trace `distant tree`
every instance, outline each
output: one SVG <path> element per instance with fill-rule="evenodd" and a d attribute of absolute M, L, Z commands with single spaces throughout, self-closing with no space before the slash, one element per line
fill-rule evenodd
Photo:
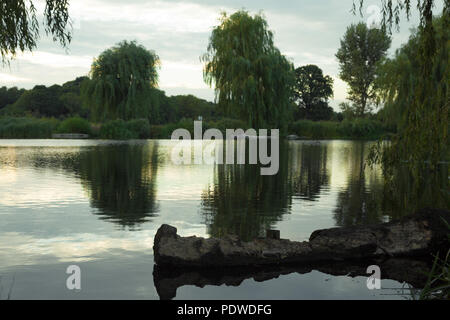
<path fill-rule="evenodd" d="M 88 118 L 89 114 L 89 110 L 83 106 L 81 96 L 81 86 L 84 81 L 88 79 L 87 77 L 79 77 L 74 80 L 67 82 L 62 85 L 61 92 L 59 99 L 63 106 L 65 111 L 72 115 L 78 115 L 84 118 Z"/>
<path fill-rule="evenodd" d="M 48 87 L 43 85 L 39 85 L 34 87 L 34 88 L 23 93 L 19 99 L 11 106 L 11 115 L 19 115 L 30 114 L 37 117 L 61 117 L 68 114 L 68 110 L 65 110 L 63 105 L 59 99 L 61 92 L 61 86 L 55 85 Z"/>
<path fill-rule="evenodd" d="M 328 104 L 328 99 L 333 96 L 333 79 L 329 76 L 324 76 L 322 71 L 317 65 L 308 65 L 297 68 L 295 71 L 296 79 L 294 87 L 294 99 L 302 117 L 313 120 L 329 120 L 333 114 L 333 109 Z"/>
<path fill-rule="evenodd" d="M 339 106 L 341 110 L 343 118 L 350 120 L 351 120 L 358 117 L 357 116 L 355 112 L 355 108 L 353 107 L 351 103 L 347 102 L 343 102 L 339 104 Z"/>
<path fill-rule="evenodd" d="M 154 90 L 158 82 L 158 74 L 157 70 L 160 62 L 159 58 L 155 52 L 148 50 L 134 41 L 124 41 L 105 51 L 93 62 L 90 73 L 90 78 L 83 83 L 82 88 L 82 97 L 92 111 L 92 115 L 96 120 L 113 119 L 121 119 L 126 120 L 138 118 L 148 118 L 152 122 L 157 121 L 158 115 L 158 101 L 155 101 L 158 96 Z"/>
<path fill-rule="evenodd" d="M 216 99 L 220 106 L 224 108 L 227 115 L 234 114 L 255 128 L 274 127 L 280 128 L 285 125 L 287 112 L 290 104 L 291 88 L 293 80 L 293 66 L 280 52 L 274 45 L 272 32 L 268 30 L 268 23 L 262 15 L 251 16 L 245 11 L 239 11 L 229 16 L 225 13 L 221 16 L 221 24 L 213 29 L 207 52 L 202 59 L 206 64 L 204 74 L 206 82 L 210 85 L 215 84 Z"/>
<path fill-rule="evenodd" d="M 205 120 L 211 118 L 214 111 L 214 104 L 205 100 L 196 97 L 192 95 L 181 95 L 179 96 L 175 96 L 170 98 L 174 103 L 177 107 L 177 114 L 179 118 L 184 118 L 196 120 L 201 117 Z"/>
<path fill-rule="evenodd" d="M 9 88 L 5 87 L 1 87 L 0 90 L 0 109 L 1 109 L 7 106 L 7 105 L 15 103 L 25 91 L 24 89 L 20 89 L 20 90 L 16 87 Z"/>
<path fill-rule="evenodd" d="M 18 50 L 23 51 L 27 50 L 32 51 L 37 45 L 37 41 L 39 37 L 39 23 L 36 17 L 36 9 L 34 5 L 35 0 L 1 0 L 0 5 L 0 53 L 3 62 L 9 61 L 9 59 L 15 56 Z M 59 41 L 62 46 L 66 47 L 71 40 L 72 36 L 69 30 L 71 24 L 68 11 L 69 5 L 69 0 L 46 0 L 46 5 L 44 11 L 44 24 L 46 33 L 51 35 L 54 41 Z"/>
<path fill-rule="evenodd" d="M 348 99 L 352 102 L 355 110 L 355 114 L 361 117 L 371 111 L 371 104 L 375 101 L 376 93 L 373 85 L 376 77 L 376 67 L 378 62 L 386 56 L 386 53 L 391 44 L 391 39 L 384 29 L 368 28 L 364 22 L 348 27 L 336 56 L 339 62 L 340 70 L 339 76 L 343 81 L 347 82 L 350 88 Z"/>

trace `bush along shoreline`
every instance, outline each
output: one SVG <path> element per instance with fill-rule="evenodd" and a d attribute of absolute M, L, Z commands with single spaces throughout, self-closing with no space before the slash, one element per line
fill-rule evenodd
<path fill-rule="evenodd" d="M 177 122 L 160 125 L 151 125 L 147 119 L 138 119 L 126 121 L 122 120 L 112 120 L 99 124 L 90 122 L 82 117 L 73 117 L 60 120 L 53 118 L 13 117 L 0 118 L 0 139 L 51 139 L 53 134 L 86 134 L 92 139 L 122 140 L 147 139 L 170 139 L 173 131 L 177 129 L 187 129 L 193 136 L 194 126 L 194 121 L 190 119 L 183 119 Z M 301 120 L 291 123 L 283 137 L 290 136 L 305 140 L 323 140 L 334 139 L 371 140 L 388 139 L 396 132 L 378 120 L 366 119 L 355 119 L 340 121 L 321 121 Z M 218 121 L 203 121 L 203 130 L 214 128 L 218 129 L 225 135 L 227 129 L 249 129 L 245 122 L 239 120 L 225 118 Z"/>

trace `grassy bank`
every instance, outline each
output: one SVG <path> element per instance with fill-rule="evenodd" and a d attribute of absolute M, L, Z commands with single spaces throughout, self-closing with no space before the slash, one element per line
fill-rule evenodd
<path fill-rule="evenodd" d="M 341 122 L 327 121 L 321 121 L 315 122 L 307 120 L 298 121 L 289 125 L 289 134 L 294 134 L 302 138 L 311 139 L 360 139 L 373 140 L 383 138 L 387 138 L 395 132 L 395 129 L 387 126 L 378 120 L 364 119 L 357 119 L 353 120 L 345 120 Z"/>
<path fill-rule="evenodd" d="M 9 139 L 42 139 L 51 138 L 52 133 L 54 133 L 59 125 L 60 121 L 55 119 L 38 118 L 0 118 L 0 138 Z"/>
<path fill-rule="evenodd" d="M 0 118 L 0 138 L 11 139 L 44 139 L 51 138 L 53 133 L 74 133 L 89 134 L 91 138 L 123 140 L 132 139 L 170 139 L 173 132 L 180 128 L 188 130 L 193 137 L 194 129 L 194 121 L 185 119 L 174 123 L 162 125 L 150 125 L 147 119 L 140 119 L 128 121 L 118 120 L 108 121 L 102 124 L 94 124 L 80 117 L 68 118 L 62 121 L 56 119 L 25 117 L 16 118 L 12 117 Z M 377 139 L 389 136 L 394 131 L 376 120 L 362 119 L 358 119 L 350 121 L 345 120 L 341 122 L 325 121 L 315 122 L 307 120 L 298 121 L 290 124 L 288 134 L 293 134 L 306 139 Z M 214 128 L 219 129 L 225 135 L 226 129 L 249 129 L 244 122 L 238 120 L 225 118 L 217 121 L 203 121 L 203 130 Z"/>

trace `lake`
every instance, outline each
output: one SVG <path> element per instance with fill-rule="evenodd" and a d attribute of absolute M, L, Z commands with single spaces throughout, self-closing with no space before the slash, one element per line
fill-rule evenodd
<path fill-rule="evenodd" d="M 222 237 L 227 234 L 236 234 L 247 240 L 263 235 L 266 229 L 280 229 L 282 238 L 301 241 L 307 240 L 313 231 L 329 227 L 384 222 L 405 214 L 398 203 L 403 194 L 393 195 L 386 191 L 380 168 L 365 166 L 365 160 L 372 142 L 350 141 L 295 141 L 282 143 L 280 150 L 280 172 L 274 176 L 261 176 L 257 165 L 174 165 L 170 157 L 174 142 L 166 140 L 121 142 L 84 140 L 0 140 L 0 299 L 156 299 L 165 298 L 190 299 L 411 299 L 409 284 L 396 280 L 382 279 L 383 290 L 368 291 L 366 284 L 367 276 L 347 274 L 341 270 L 330 271 L 326 268 L 306 268 L 301 270 L 277 271 L 267 277 L 254 277 L 250 274 L 236 275 L 233 281 L 202 275 L 179 275 L 178 282 L 153 276 L 153 236 L 162 224 L 174 225 L 182 236 Z M 69 291 L 66 287 L 66 268 L 71 265 L 79 265 L 82 277 L 82 290 Z"/>

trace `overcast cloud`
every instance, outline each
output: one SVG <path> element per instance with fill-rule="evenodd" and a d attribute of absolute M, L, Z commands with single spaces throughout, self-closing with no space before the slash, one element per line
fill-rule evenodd
<path fill-rule="evenodd" d="M 200 56 L 205 53 L 212 28 L 217 24 L 221 11 L 231 12 L 244 8 L 253 13 L 263 12 L 267 19 L 271 30 L 275 32 L 275 45 L 297 66 L 308 64 L 316 64 L 335 79 L 335 96 L 331 103 L 334 108 L 346 98 L 346 86 L 338 77 L 338 64 L 334 56 L 347 26 L 355 22 L 368 20 L 369 14 L 363 17 L 351 15 L 352 0 L 230 0 L 226 1 L 212 0 L 126 0 L 77 0 L 72 2 L 71 12 L 74 19 L 74 36 L 67 52 L 44 36 L 34 52 L 20 55 L 7 67 L 0 68 L 0 85 L 30 88 L 38 84 L 61 84 L 80 76 L 88 74 L 92 60 L 104 50 L 123 40 L 136 40 L 147 48 L 155 51 L 161 58 L 160 82 L 159 87 L 169 95 L 182 94 L 193 94 L 208 100 L 214 100 L 214 91 L 204 83 Z M 402 23 L 400 31 L 393 34 L 393 44 L 391 53 L 409 38 L 410 28 L 419 22 L 415 14 L 410 21 Z M 372 5 L 380 5 L 381 0 L 366 1 L 364 12 Z"/>

